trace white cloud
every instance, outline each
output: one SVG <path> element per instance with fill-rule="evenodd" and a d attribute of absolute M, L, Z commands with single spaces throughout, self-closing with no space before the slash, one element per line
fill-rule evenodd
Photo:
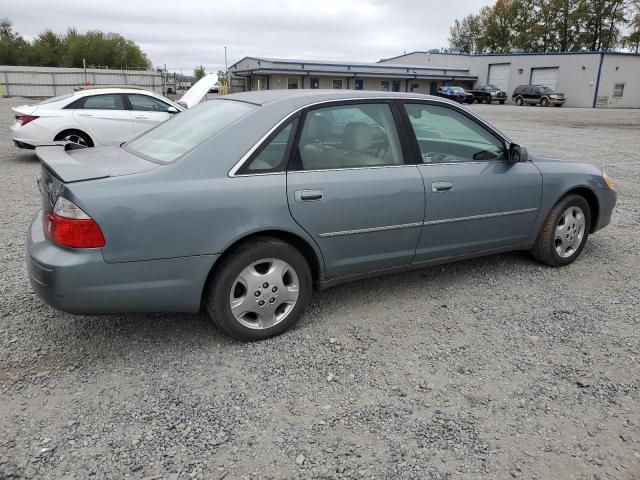
<path fill-rule="evenodd" d="M 15 30 L 30 39 L 46 28 L 62 33 L 71 25 L 81 31 L 94 29 L 117 32 L 139 44 L 156 66 L 166 64 L 169 69 L 191 72 L 196 64 L 203 64 L 212 72 L 224 67 L 224 45 L 228 46 L 229 65 L 247 55 L 292 58 L 374 61 L 406 52 L 447 46 L 448 30 L 454 19 L 473 13 L 489 2 L 485 0 L 461 0 L 457 2 L 397 0 L 393 2 L 376 0 L 271 0 L 262 2 L 254 0 L 214 1 L 194 0 L 178 2 L 174 0 L 114 0 L 95 2 L 84 0 L 22 0 L 18 2 L 4 2 L 1 15 L 13 20 Z"/>

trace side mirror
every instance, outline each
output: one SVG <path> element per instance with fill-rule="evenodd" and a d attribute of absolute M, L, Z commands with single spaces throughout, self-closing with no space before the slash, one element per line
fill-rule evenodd
<path fill-rule="evenodd" d="M 526 148 L 517 144 L 511 143 L 509 149 L 509 161 L 513 163 L 522 162 L 528 161 L 528 156 Z"/>
<path fill-rule="evenodd" d="M 167 108 L 167 112 L 170 114 L 175 114 L 179 113 L 179 110 L 176 108 L 172 106 L 170 106 Z"/>

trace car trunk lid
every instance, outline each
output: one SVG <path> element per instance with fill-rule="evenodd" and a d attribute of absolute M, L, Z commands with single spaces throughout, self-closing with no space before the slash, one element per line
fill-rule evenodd
<path fill-rule="evenodd" d="M 36 147 L 36 153 L 42 164 L 42 170 L 37 182 L 43 198 L 43 209 L 49 213 L 62 193 L 66 184 L 70 183 L 102 179 L 145 172 L 161 166 L 131 154 L 118 147 L 111 147 L 84 149 L 76 147 L 72 144 Z"/>
<path fill-rule="evenodd" d="M 199 80 L 182 96 L 177 103 L 187 108 L 191 108 L 200 102 L 210 89 L 213 88 L 218 81 L 218 76 L 212 73 L 205 76 Z"/>

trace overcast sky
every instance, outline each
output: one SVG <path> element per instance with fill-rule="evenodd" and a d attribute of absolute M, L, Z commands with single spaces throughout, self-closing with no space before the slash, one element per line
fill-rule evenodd
<path fill-rule="evenodd" d="M 47 27 L 62 34 L 70 25 L 81 31 L 95 29 L 119 33 L 138 44 L 156 66 L 166 64 L 169 70 L 191 72 L 196 64 L 204 64 L 209 72 L 224 68 L 224 45 L 228 46 L 229 66 L 247 55 L 275 57 L 372 62 L 409 51 L 446 47 L 449 28 L 454 19 L 476 12 L 484 5 L 494 2 L 483 0 L 249 0 L 222 1 L 208 0 L 3 0 L 0 16 L 7 16 L 13 21 L 14 29 L 26 38 L 32 38 Z"/>

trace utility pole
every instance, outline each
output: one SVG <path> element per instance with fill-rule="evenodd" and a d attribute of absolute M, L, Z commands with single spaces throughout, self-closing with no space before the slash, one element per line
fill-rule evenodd
<path fill-rule="evenodd" d="M 229 82 L 227 58 L 227 46 L 224 47 L 225 55 L 225 75 L 226 87 L 228 91 L 230 87 Z"/>

